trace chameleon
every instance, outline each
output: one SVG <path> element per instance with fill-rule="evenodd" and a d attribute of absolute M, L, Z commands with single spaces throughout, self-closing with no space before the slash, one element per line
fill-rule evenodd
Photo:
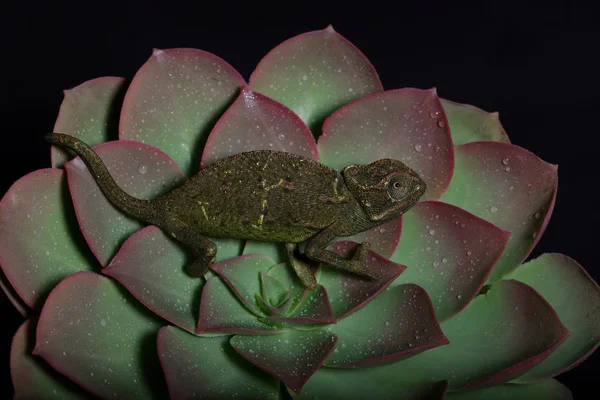
<path fill-rule="evenodd" d="M 316 279 L 309 265 L 299 257 L 299 244 L 305 242 L 304 256 L 310 260 L 372 280 L 377 279 L 377 274 L 366 266 L 366 258 L 371 244 L 364 240 L 357 247 L 352 257 L 344 258 L 326 247 L 336 237 L 352 236 L 400 216 L 414 206 L 426 191 L 426 185 L 419 175 L 401 161 L 388 158 L 380 159 L 369 164 L 352 164 L 338 171 L 312 159 L 291 153 L 271 150 L 255 150 L 228 156 L 209 164 L 168 192 L 149 200 L 135 198 L 120 188 L 97 153 L 81 140 L 63 133 L 48 133 L 44 137 L 49 143 L 71 149 L 85 163 L 105 197 L 118 209 L 141 222 L 156 226 L 176 240 L 190 248 L 193 256 L 185 271 L 192 277 L 202 277 L 216 258 L 217 246 L 208 237 L 232 238 L 283 243 L 289 263 L 304 286 L 310 288 L 317 286 Z"/>

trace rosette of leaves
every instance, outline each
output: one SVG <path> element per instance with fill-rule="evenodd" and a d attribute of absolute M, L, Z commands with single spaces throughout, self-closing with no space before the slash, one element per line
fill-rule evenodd
<path fill-rule="evenodd" d="M 5 293 L 26 318 L 12 343 L 11 370 L 17 398 L 226 399 L 328 398 L 460 399 L 570 398 L 569 390 L 551 378 L 577 365 L 596 349 L 600 340 L 600 290 L 576 261 L 562 254 L 546 254 L 525 262 L 546 228 L 557 194 L 557 168 L 509 141 L 497 114 L 439 98 L 435 89 L 384 89 L 374 68 L 357 48 L 330 27 L 296 36 L 277 46 L 262 59 L 248 82 L 225 61 L 202 50 L 183 48 L 156 50 L 130 81 L 117 77 L 100 77 L 66 91 L 53 131 L 75 135 L 94 147 L 120 186 L 135 197 L 150 198 L 166 192 L 203 167 L 223 157 L 248 150 L 269 149 L 298 153 L 337 169 L 386 157 L 402 160 L 421 175 L 429 187 L 421 201 L 404 216 L 352 237 L 340 238 L 329 245 L 334 251 L 348 256 L 363 239 L 373 244 L 366 262 L 381 278 L 371 282 L 321 265 L 313 266 L 319 286 L 308 291 L 298 283 L 277 244 L 217 238 L 218 256 L 204 280 L 185 274 L 190 252 L 154 226 L 144 226 L 116 210 L 104 197 L 81 160 L 58 148 L 51 148 L 51 168 L 35 171 L 15 182 L 0 202 L 0 259 Z M 213 189 L 227 195 L 227 185 Z"/>

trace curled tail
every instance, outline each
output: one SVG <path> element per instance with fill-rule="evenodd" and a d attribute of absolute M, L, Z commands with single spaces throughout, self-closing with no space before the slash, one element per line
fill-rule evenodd
<path fill-rule="evenodd" d="M 74 151 L 85 163 L 99 187 L 107 199 L 116 207 L 120 210 L 139 220 L 152 224 L 156 216 L 156 210 L 151 200 L 141 200 L 129 195 L 119 187 L 110 174 L 104 163 L 94 150 L 80 140 L 72 136 L 58 133 L 49 133 L 44 136 L 47 141 L 53 144 L 66 147 Z"/>

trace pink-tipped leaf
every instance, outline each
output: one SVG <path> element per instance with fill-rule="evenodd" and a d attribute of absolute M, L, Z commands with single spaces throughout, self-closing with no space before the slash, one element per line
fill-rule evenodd
<path fill-rule="evenodd" d="M 503 230 L 484 220 L 457 207 L 437 201 L 427 201 L 419 203 L 405 214 L 401 241 L 392 258 L 393 261 L 408 266 L 407 270 L 393 284 L 414 283 L 424 288 L 432 299 L 439 321 L 446 320 L 464 308 L 479 292 L 506 246 L 510 233 Z"/>
<path fill-rule="evenodd" d="M 374 280 L 366 279 L 357 275 L 336 270 L 326 265 L 320 267 L 319 283 L 324 286 L 327 291 L 334 314 L 338 320 L 346 317 L 367 304 L 374 299 L 400 275 L 407 267 L 393 262 L 373 252 L 369 252 L 366 261 L 366 267 L 374 272 L 379 276 Z M 353 242 L 339 241 L 328 247 L 346 259 L 352 256 L 356 250 L 358 244 Z"/>
<path fill-rule="evenodd" d="M 266 320 L 283 323 L 287 325 L 302 324 L 330 324 L 335 323 L 335 317 L 333 313 L 327 293 L 323 286 L 320 285 L 314 288 L 305 290 L 299 300 L 298 305 L 294 308 L 292 312 L 286 313 L 285 311 L 280 315 L 268 317 Z"/>
<path fill-rule="evenodd" d="M 326 366 L 339 367 L 361 367 L 387 363 L 401 360 L 432 348 L 448 344 L 448 340 L 440 328 L 430 298 L 423 288 L 413 284 L 405 284 L 383 292 L 373 299 L 369 304 L 330 327 L 330 331 L 338 337 L 338 342 L 334 351 L 326 362 Z"/>
<path fill-rule="evenodd" d="M 466 210 L 511 233 L 506 249 L 489 277 L 488 282 L 495 282 L 516 268 L 527 256 L 539 240 L 545 229 L 553 209 L 558 186 L 557 167 L 544 161 L 532 153 L 520 147 L 510 144 L 494 142 L 475 142 L 456 147 L 455 155 L 455 171 L 449 188 L 441 200 Z"/>
<path fill-rule="evenodd" d="M 503 127 L 499 119 L 499 112 L 494 112 L 490 113 L 474 106 L 441 99 L 442 104 L 446 113 L 450 127 L 453 143 L 456 146 L 472 142 L 485 141 L 493 141 L 497 142 L 510 143 L 508 136 Z"/>
<path fill-rule="evenodd" d="M 93 398 L 91 394 L 86 392 L 65 377 L 54 370 L 42 359 L 31 354 L 35 344 L 35 334 L 37 318 L 30 318 L 21 325 L 13 338 L 10 356 L 10 364 L 12 381 L 14 388 L 14 400 L 29 400 L 33 399 L 56 400 L 81 400 Z"/>
<path fill-rule="evenodd" d="M 101 264 L 105 266 L 115 254 L 126 238 L 141 228 L 143 224 L 119 210 L 104 196 L 84 162 L 78 157 L 65 164 L 69 184 L 69 188 L 81 230 L 88 244 Z M 181 182 L 184 177 L 178 166 L 163 152 L 157 148 L 142 143 L 131 141 L 114 141 L 95 146 L 93 149 L 100 157 L 119 187 L 132 196 L 142 199 L 152 199 L 167 192 Z"/>
<path fill-rule="evenodd" d="M 161 328 L 159 332 L 157 342 L 160 359 L 169 389 L 170 398 L 174 400 L 182 400 L 197 397 L 203 399 L 225 399 L 241 397 L 247 399 L 257 399 L 274 400 L 278 399 L 279 387 L 279 382 L 271 376 L 257 369 L 233 350 L 229 343 L 229 337 L 198 337 L 171 326 Z"/>
<path fill-rule="evenodd" d="M 118 138 L 118 126 L 119 114 L 126 87 L 126 82 L 124 78 L 116 77 L 103 77 L 87 81 L 74 88 L 64 91 L 64 98 L 61 104 L 58 116 L 52 132 L 68 134 L 76 137 L 92 146 Z M 57 169 L 73 157 L 73 153 L 60 147 L 52 146 L 51 151 L 52 166 Z"/>
<path fill-rule="evenodd" d="M 264 94 L 284 104 L 296 113 L 308 125 L 315 135 L 319 134 L 320 125 L 327 116 L 346 103 L 361 96 L 383 90 L 380 80 L 374 68 L 364 54 L 345 38 L 336 32 L 331 25 L 325 29 L 307 32 L 288 39 L 270 51 L 260 62 L 250 78 L 250 88 Z"/>
<path fill-rule="evenodd" d="M 238 335 L 233 337 L 230 342 L 234 349 L 243 357 L 259 368 L 280 380 L 289 388 L 297 393 L 301 391 L 302 387 L 319 368 L 335 346 L 336 336 L 325 331 L 319 330 L 306 331 L 291 330 L 277 335 L 247 336 Z"/>
<path fill-rule="evenodd" d="M 158 319 L 110 279 L 91 272 L 79 272 L 63 280 L 50 294 L 42 310 L 37 327 L 36 344 L 33 354 L 40 356 L 56 370 L 87 390 L 102 398 L 138 399 L 143 398 L 161 398 L 166 395 L 166 387 L 159 363 L 156 347 L 155 335 L 162 323 Z"/>
<path fill-rule="evenodd" d="M 522 376 L 517 380 L 524 382 L 560 375 L 578 365 L 591 355 L 600 345 L 600 287 L 580 265 L 570 257 L 556 253 L 546 253 L 524 264 L 506 277 L 517 280 L 531 286 L 547 300 L 557 313 L 560 319 L 570 332 L 570 336 L 546 359 L 540 364 Z"/>
<path fill-rule="evenodd" d="M 322 162 L 331 167 L 340 170 L 350 164 L 367 164 L 383 158 L 389 158 L 401 161 L 417 172 L 427 185 L 427 190 L 422 200 L 439 199 L 450 183 L 454 166 L 453 146 L 445 113 L 435 89 L 425 90 L 410 88 L 391 90 L 363 97 L 339 109 L 326 120 L 323 127 L 323 135 L 319 138 L 318 147 Z"/>
<path fill-rule="evenodd" d="M 186 274 L 185 269 L 189 259 L 182 247 L 158 228 L 154 226 L 148 226 L 135 233 L 128 238 L 107 267 L 102 272 L 118 281 L 138 300 L 152 311 L 172 323 L 192 333 L 196 330 L 199 303 L 202 286 L 202 280 L 198 278 L 193 278 Z"/>
<path fill-rule="evenodd" d="M 235 98 L 239 90 L 245 83 L 243 79 L 235 69 L 222 59 L 210 53 L 198 49 L 182 48 L 160 50 L 155 48 L 152 55 L 136 74 L 127 91 L 124 101 L 120 119 L 119 138 L 140 141 L 160 148 L 172 158 L 183 170 L 187 176 L 196 171 L 200 161 L 202 148 L 215 122 Z"/>
<path fill-rule="evenodd" d="M 308 128 L 297 115 L 284 105 L 245 86 L 234 103 L 226 111 L 212 130 L 205 146 L 201 163 L 201 168 L 219 159 L 239 153 L 256 150 L 270 150 L 288 152 L 303 156 L 318 161 L 319 158 L 314 138 Z"/>
<path fill-rule="evenodd" d="M 487 293 L 478 296 L 461 312 L 441 324 L 442 330 L 449 341 L 448 345 L 437 347 L 388 366 L 398 372 L 398 381 L 415 383 L 422 382 L 432 382 L 448 378 L 451 389 L 466 388 L 472 389 L 497 385 L 507 382 L 525 373 L 551 354 L 565 339 L 569 333 L 552 308 L 533 288 L 514 280 L 501 280 L 492 286 Z"/>
<path fill-rule="evenodd" d="M 11 286 L 28 307 L 39 310 L 52 288 L 63 279 L 74 272 L 96 269 L 98 266 L 86 247 L 79 231 L 68 192 L 66 176 L 65 172 L 59 169 L 42 169 L 31 173 L 15 182 L 0 201 L 0 265 Z"/>

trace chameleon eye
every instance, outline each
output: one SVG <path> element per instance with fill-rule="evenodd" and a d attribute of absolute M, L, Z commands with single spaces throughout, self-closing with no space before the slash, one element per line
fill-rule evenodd
<path fill-rule="evenodd" d="M 390 198 L 394 201 L 400 201 L 404 199 L 409 193 L 409 189 L 408 185 L 403 184 L 401 181 L 395 180 L 397 181 L 392 182 L 388 190 L 388 194 Z"/>

